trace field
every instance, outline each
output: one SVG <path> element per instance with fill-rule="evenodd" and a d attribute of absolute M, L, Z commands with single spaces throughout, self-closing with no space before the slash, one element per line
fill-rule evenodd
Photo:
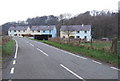
<path fill-rule="evenodd" d="M 105 47 L 111 48 L 109 47 L 111 47 L 111 43 L 109 42 L 101 42 L 97 43 L 92 43 L 92 46 L 97 47 L 95 48 L 101 49 Z M 90 43 L 80 43 L 87 46 L 90 46 Z"/>

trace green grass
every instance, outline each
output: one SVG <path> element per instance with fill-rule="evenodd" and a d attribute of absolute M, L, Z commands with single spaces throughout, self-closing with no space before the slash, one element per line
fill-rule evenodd
<path fill-rule="evenodd" d="M 2 45 L 0 45 L 0 71 L 2 67 Z"/>
<path fill-rule="evenodd" d="M 62 44 L 55 42 L 54 42 L 43 40 L 44 41 L 39 41 L 41 42 L 54 46 L 58 48 L 63 49 L 69 51 L 73 53 L 80 54 L 84 56 L 91 57 L 98 60 L 108 63 L 115 64 L 115 65 L 118 64 L 118 55 L 116 55 L 106 52 L 100 50 L 88 49 L 84 47 L 74 46 L 66 44 Z M 33 38 L 32 40 L 34 40 Z M 40 40 L 36 40 L 38 41 Z"/>
<path fill-rule="evenodd" d="M 2 47 L 2 55 L 3 57 L 10 56 L 13 52 L 15 45 L 15 41 L 13 40 L 8 41 L 10 42 L 5 43 Z"/>
<path fill-rule="evenodd" d="M 93 46 L 99 49 L 103 48 L 104 47 L 110 47 L 111 45 L 111 43 L 107 43 L 104 42 L 100 43 L 92 43 Z M 89 45 L 90 47 L 90 43 L 81 43 L 84 45 Z"/>

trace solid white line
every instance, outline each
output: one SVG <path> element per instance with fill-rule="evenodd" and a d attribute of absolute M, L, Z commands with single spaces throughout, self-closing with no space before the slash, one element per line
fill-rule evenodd
<path fill-rule="evenodd" d="M 37 43 L 39 43 L 45 45 L 54 49 L 59 50 L 63 52 L 74 56 L 79 58 L 86 59 L 87 59 L 87 58 L 77 55 L 74 54 L 67 51 L 65 51 L 61 49 L 55 48 L 57 47 L 50 46 L 50 45 L 39 42 L 35 41 Z"/>
<path fill-rule="evenodd" d="M 11 68 L 10 74 L 13 74 L 14 72 L 14 68 L 15 67 Z"/>
<path fill-rule="evenodd" d="M 71 54 L 71 55 L 81 58 L 81 59 L 87 59 L 88 58 L 82 57 L 82 56 L 78 56 L 79 55 Z M 70 54 L 70 53 L 69 53 Z"/>
<path fill-rule="evenodd" d="M 14 60 L 13 63 L 14 65 L 16 62 L 16 60 Z"/>
<path fill-rule="evenodd" d="M 87 59 L 87 58 L 77 55 L 74 54 L 67 51 L 65 51 L 61 49 L 59 49 L 55 47 L 49 45 L 39 42 L 40 43 L 49 47 L 53 48 L 57 50 L 59 50 L 63 52 L 74 56 L 82 59 Z"/>
<path fill-rule="evenodd" d="M 72 71 L 63 65 L 61 63 L 60 66 L 61 66 L 69 72 L 76 76 L 78 78 L 84 80 L 84 79 Z"/>
<path fill-rule="evenodd" d="M 86 59 L 87 59 L 87 58 L 77 55 L 74 54 L 63 50 L 59 50 L 61 51 L 69 54 L 79 58 Z"/>
<path fill-rule="evenodd" d="M 35 46 L 34 45 L 30 43 L 31 46 Z"/>
<path fill-rule="evenodd" d="M 92 60 L 92 62 L 99 64 L 103 64 L 102 63 Z"/>
<path fill-rule="evenodd" d="M 120 71 L 120 69 L 114 67 L 110 67 L 110 68 Z"/>
<path fill-rule="evenodd" d="M 48 54 L 47 54 L 38 48 L 36 49 L 41 52 L 45 55 L 48 56 Z"/>
<path fill-rule="evenodd" d="M 18 48 L 18 44 L 16 40 L 14 39 L 16 43 L 16 49 L 14 58 L 16 59 L 17 57 Z"/>

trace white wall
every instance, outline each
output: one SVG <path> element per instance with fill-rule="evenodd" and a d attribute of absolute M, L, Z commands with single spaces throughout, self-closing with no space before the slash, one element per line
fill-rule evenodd
<path fill-rule="evenodd" d="M 78 35 L 81 39 L 84 39 L 86 35 L 87 39 L 86 37 L 87 41 L 90 41 L 91 39 L 91 30 L 90 30 L 85 33 L 85 31 L 79 31 L 79 33 L 76 32 L 78 31 L 75 31 L 71 33 L 70 32 L 70 36 L 74 36 L 74 38 L 77 38 Z M 63 38 L 63 37 L 68 38 L 68 37 L 67 33 L 66 33 L 62 31 L 60 31 L 60 37 Z"/>
<path fill-rule="evenodd" d="M 85 34 L 85 31 L 80 31 L 78 34 L 76 30 L 75 38 L 77 38 L 78 35 L 81 39 L 84 39 L 86 35 L 87 39 L 86 37 L 87 41 L 90 41 L 91 39 L 91 29 L 89 32 L 88 30 Z"/>

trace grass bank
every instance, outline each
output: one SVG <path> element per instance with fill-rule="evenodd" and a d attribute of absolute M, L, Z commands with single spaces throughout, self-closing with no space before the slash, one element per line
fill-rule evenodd
<path fill-rule="evenodd" d="M 37 40 L 35 41 L 38 41 L 51 45 L 61 49 L 66 50 L 73 53 L 78 54 L 92 58 L 94 58 L 94 59 L 102 61 L 107 63 L 112 64 L 117 66 L 118 62 L 120 65 L 120 60 L 119 62 L 118 57 L 120 57 L 119 55 L 116 55 L 106 52 L 100 50 L 88 49 L 84 47 L 75 46 L 66 44 L 62 44 L 55 42 L 48 41 L 44 40 L 43 41 Z M 31 39 L 34 40 L 36 39 Z"/>
<path fill-rule="evenodd" d="M 9 41 L 4 44 L 3 43 L 2 50 L 2 57 L 6 57 L 11 55 L 13 53 L 15 45 L 15 41 L 13 40 L 11 40 Z"/>

